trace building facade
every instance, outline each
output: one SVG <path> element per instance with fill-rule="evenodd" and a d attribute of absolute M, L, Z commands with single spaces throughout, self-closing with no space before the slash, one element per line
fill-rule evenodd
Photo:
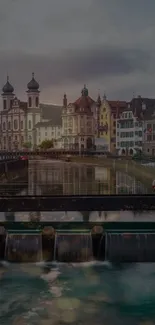
<path fill-rule="evenodd" d="M 38 146 L 45 140 L 53 140 L 53 147 L 55 148 L 59 148 L 59 150 L 62 146 L 62 139 L 61 141 L 62 135 L 62 129 L 61 125 L 53 125 L 53 121 L 50 121 L 46 122 L 40 122 L 35 125 L 36 131 L 37 146 Z"/>
<path fill-rule="evenodd" d="M 14 93 L 14 89 L 10 82 L 7 76 L 7 81 L 2 90 L 2 101 L 3 105 L 0 111 L 0 150 L 16 150 L 23 149 L 24 145 L 29 143 L 29 148 L 35 149 L 39 143 L 37 138 L 38 134 L 38 129 L 36 125 L 41 122 L 52 120 L 53 124 L 61 125 L 61 119 L 62 107 L 58 106 L 40 104 L 40 98 L 39 83 L 35 80 L 33 72 L 31 81 L 27 85 L 27 101 L 25 102 L 19 100 Z"/>
<path fill-rule="evenodd" d="M 151 156 L 155 156 L 155 107 L 153 107 L 147 109 L 144 115 L 143 128 L 143 137 L 142 146 L 142 150 L 145 155 Z"/>
<path fill-rule="evenodd" d="M 79 150 L 92 149 L 94 145 L 95 133 L 95 121 L 93 109 L 96 104 L 94 100 L 89 97 L 88 90 L 85 85 L 81 93 L 81 97 L 77 99 L 74 103 L 67 104 L 67 98 L 64 94 L 63 106 L 62 119 L 62 135 L 63 147 L 66 149 L 72 149 Z"/>
<path fill-rule="evenodd" d="M 142 137 L 143 123 L 142 118 L 140 119 L 139 117 L 135 116 L 129 105 L 129 108 L 122 112 L 117 120 L 117 139 L 116 146 L 119 155 L 133 155 L 139 152 L 142 152 Z"/>
<path fill-rule="evenodd" d="M 119 113 L 126 108 L 126 102 L 118 101 L 111 101 L 107 100 L 106 96 L 104 94 L 103 100 L 101 103 L 100 107 L 99 128 L 99 137 L 103 139 L 105 150 L 109 152 L 114 153 L 116 152 L 116 124 L 117 114 Z"/>
<path fill-rule="evenodd" d="M 144 152 L 149 155 L 154 153 L 153 149 L 155 149 L 153 142 L 155 138 L 153 135 L 153 129 L 155 133 L 155 129 L 153 121 L 153 117 L 155 110 L 155 99 L 142 98 L 141 96 L 136 97 L 138 98 L 133 98 L 128 105 L 127 109 L 122 112 L 122 114 L 118 114 L 117 125 L 117 149 L 119 155 L 132 155 L 143 151 Z"/>

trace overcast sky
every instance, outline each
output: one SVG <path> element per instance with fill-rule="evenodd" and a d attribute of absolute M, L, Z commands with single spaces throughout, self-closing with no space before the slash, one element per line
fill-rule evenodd
<path fill-rule="evenodd" d="M 80 94 L 82 86 L 86 83 L 91 97 L 97 98 L 99 88 L 102 97 L 105 91 L 109 99 L 131 99 L 133 94 L 151 97 L 155 97 L 155 0 L 40 0 L 1 0 L 0 21 L 0 85 L 3 86 L 8 72 L 16 93 L 21 99 L 25 99 L 25 92 L 27 83 L 30 79 L 33 71 L 37 80 L 40 84 L 42 102 L 47 102 L 60 104 L 63 93 L 67 93 L 69 102 L 75 100 Z"/>

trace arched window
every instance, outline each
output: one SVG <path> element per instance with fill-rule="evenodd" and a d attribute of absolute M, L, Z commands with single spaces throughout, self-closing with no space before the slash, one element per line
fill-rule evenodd
<path fill-rule="evenodd" d="M 30 130 L 31 128 L 31 120 L 29 120 L 28 127 Z"/>
<path fill-rule="evenodd" d="M 11 127 L 11 122 L 9 120 L 8 124 L 8 128 L 10 131 Z"/>
<path fill-rule="evenodd" d="M 6 125 L 4 121 L 3 124 L 3 130 L 6 130 Z"/>
<path fill-rule="evenodd" d="M 3 101 L 3 105 L 4 111 L 7 107 L 7 103 L 5 98 Z"/>
<path fill-rule="evenodd" d="M 14 129 L 16 130 L 18 128 L 18 124 L 17 120 L 14 120 Z"/>
<path fill-rule="evenodd" d="M 21 129 L 23 129 L 23 121 L 21 121 Z"/>
<path fill-rule="evenodd" d="M 29 107 L 33 106 L 32 105 L 32 100 L 30 96 L 28 102 Z"/>
<path fill-rule="evenodd" d="M 39 105 L 39 99 L 40 98 L 36 97 L 36 107 L 40 106 Z"/>

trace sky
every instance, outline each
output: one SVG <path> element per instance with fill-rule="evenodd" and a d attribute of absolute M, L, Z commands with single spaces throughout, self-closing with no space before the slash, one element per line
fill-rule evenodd
<path fill-rule="evenodd" d="M 46 103 L 61 104 L 64 92 L 67 92 L 68 102 L 72 102 L 80 96 L 82 87 L 85 83 L 89 90 L 89 94 L 93 99 L 97 98 L 99 91 L 102 97 L 105 92 L 109 100 L 129 100 L 138 95 L 155 98 L 155 0 L 149 0 L 73 0 L 1 0 L 0 21 L 0 87 L 4 85 L 8 73 L 16 94 L 21 100 L 26 99 L 26 88 L 33 71 L 37 81 L 39 81 L 41 93 L 41 101 Z"/>

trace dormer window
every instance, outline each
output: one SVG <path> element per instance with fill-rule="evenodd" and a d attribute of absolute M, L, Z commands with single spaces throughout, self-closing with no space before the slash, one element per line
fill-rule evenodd
<path fill-rule="evenodd" d="M 142 109 L 143 111 L 146 110 L 146 104 L 144 103 L 142 103 Z"/>

